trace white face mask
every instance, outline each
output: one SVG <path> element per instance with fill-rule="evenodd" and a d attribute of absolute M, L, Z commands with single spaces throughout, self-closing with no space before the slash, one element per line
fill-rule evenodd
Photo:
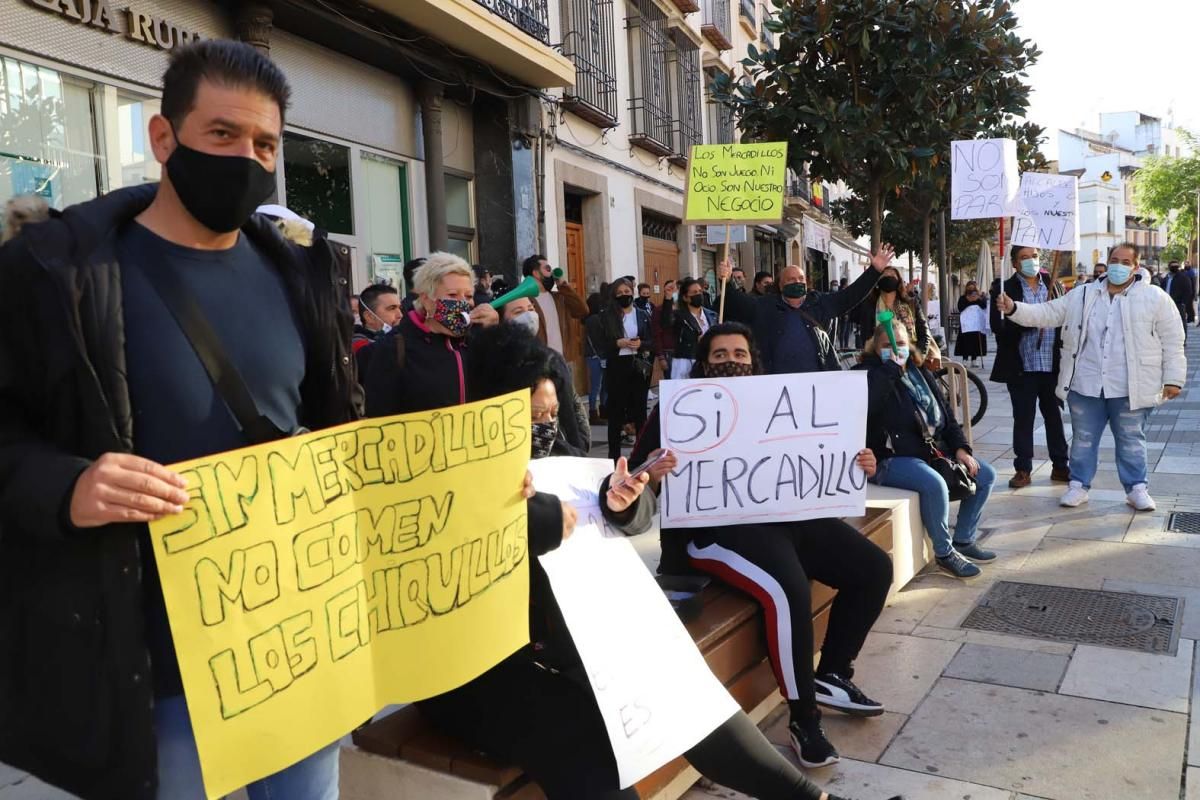
<path fill-rule="evenodd" d="M 536 336 L 540 328 L 540 319 L 534 311 L 526 311 L 514 316 L 510 321 L 528 330 L 531 335 Z"/>

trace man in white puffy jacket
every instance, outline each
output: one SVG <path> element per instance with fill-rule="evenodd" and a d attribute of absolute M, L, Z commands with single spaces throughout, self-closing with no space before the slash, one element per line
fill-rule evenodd
<path fill-rule="evenodd" d="M 1157 508 L 1148 492 L 1145 427 L 1150 412 L 1164 401 L 1178 396 L 1186 380 L 1186 360 L 1183 334 L 1174 302 L 1138 268 L 1136 246 L 1124 242 L 1111 250 L 1106 277 L 1076 288 L 1059 299 L 1035 305 L 1017 302 L 1002 293 L 997 301 L 1000 312 L 1026 327 L 1062 328 L 1063 350 L 1056 395 L 1066 400 L 1071 414 L 1073 437 L 1070 455 L 1070 486 L 1059 502 L 1073 508 L 1087 502 L 1091 482 L 1097 469 L 1099 440 L 1107 424 L 1115 438 L 1117 470 L 1127 495 L 1127 503 L 1141 512 Z"/>

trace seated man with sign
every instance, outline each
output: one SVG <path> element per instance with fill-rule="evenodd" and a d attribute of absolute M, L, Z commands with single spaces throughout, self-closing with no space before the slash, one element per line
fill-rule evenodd
<path fill-rule="evenodd" d="M 441 730 L 492 756 L 514 762 L 535 779 L 549 800 L 634 800 L 636 789 L 619 789 L 618 770 L 601 714 L 573 641 L 540 563 L 531 560 L 531 644 L 463 687 L 420 703 L 421 711 Z M 509 323 L 480 333 L 473 342 L 474 356 L 467 379 L 472 399 L 482 399 L 524 389 L 532 390 L 532 458 L 572 453 L 557 434 L 558 405 L 551 354 L 525 330 Z M 705 777 L 761 800 L 839 800 L 821 791 L 777 752 L 744 712 L 739 711 L 684 755 Z M 606 521 L 629 536 L 648 530 L 655 508 L 654 494 L 643 493 L 649 474 L 630 478 L 625 458 L 600 487 L 601 509 Z M 551 495 L 539 494 L 529 504 L 529 546 L 534 557 L 556 549 L 575 529 L 575 510 Z M 637 625 L 637 620 L 624 620 L 621 625 Z"/>
<path fill-rule="evenodd" d="M 767 612 L 769 653 L 781 690 L 789 703 L 791 742 L 803 766 L 820 768 L 840 760 L 821 727 L 818 704 L 863 717 L 883 714 L 884 707 L 854 686 L 852 664 L 883 607 L 892 579 L 892 565 L 887 554 L 843 520 L 829 518 L 800 521 L 662 530 L 662 572 L 679 574 L 697 569 L 708 572 L 755 597 Z M 698 344 L 692 378 L 730 378 L 760 374 L 763 369 L 749 328 L 739 323 L 723 323 L 710 328 Z M 838 590 L 815 678 L 813 669 L 814 639 L 811 612 L 810 577 Z M 630 458 L 637 464 L 660 451 L 661 434 L 659 410 L 656 406 Z M 655 488 L 678 465 L 674 455 L 667 455 L 649 471 Z M 857 465 L 869 476 L 875 472 L 875 456 L 865 448 L 858 453 Z"/>

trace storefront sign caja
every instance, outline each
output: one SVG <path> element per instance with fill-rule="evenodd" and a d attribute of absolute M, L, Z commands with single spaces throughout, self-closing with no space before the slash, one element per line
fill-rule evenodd
<path fill-rule="evenodd" d="M 57 15 L 68 21 L 102 30 L 114 34 L 123 34 L 125 38 L 162 50 L 167 50 L 203 38 L 200 34 L 184 30 L 168 20 L 140 11 L 133 4 L 114 13 L 109 0 L 25 0 L 31 5 Z"/>

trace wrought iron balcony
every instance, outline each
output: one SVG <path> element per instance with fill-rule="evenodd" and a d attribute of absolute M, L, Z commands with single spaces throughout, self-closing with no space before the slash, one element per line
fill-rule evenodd
<path fill-rule="evenodd" d="M 754 0 L 740 0 L 740 14 L 752 29 L 756 27 L 756 12 Z"/>
<path fill-rule="evenodd" d="M 732 49 L 732 27 L 729 0 L 703 0 L 703 12 L 701 32 L 718 50 L 723 51 Z"/>
<path fill-rule="evenodd" d="M 699 51 L 686 35 L 676 31 L 674 57 L 675 95 L 676 99 L 673 161 L 681 166 L 686 164 L 693 146 L 703 143 L 702 115 L 701 108 L 702 75 Z"/>
<path fill-rule="evenodd" d="M 672 88 L 668 61 L 674 59 L 674 46 L 667 35 L 665 15 L 652 0 L 632 0 L 631 16 L 627 18 L 631 80 L 630 95 L 630 109 L 631 115 L 630 142 L 658 156 L 668 156 L 674 153 L 674 136 Z"/>
<path fill-rule="evenodd" d="M 707 105 L 707 125 L 708 135 L 707 144 L 726 144 L 733 143 L 734 134 L 733 115 L 732 110 L 722 104 L 714 102 L 710 99 Z"/>
<path fill-rule="evenodd" d="M 575 85 L 564 94 L 563 107 L 603 129 L 618 125 L 618 100 L 615 55 L 615 37 L 613 23 L 613 0 L 562 0 L 563 55 L 574 62 L 576 69 Z"/>
<path fill-rule="evenodd" d="M 549 29 L 547 0 L 474 0 L 480 5 L 544 44 L 549 44 Z"/>

